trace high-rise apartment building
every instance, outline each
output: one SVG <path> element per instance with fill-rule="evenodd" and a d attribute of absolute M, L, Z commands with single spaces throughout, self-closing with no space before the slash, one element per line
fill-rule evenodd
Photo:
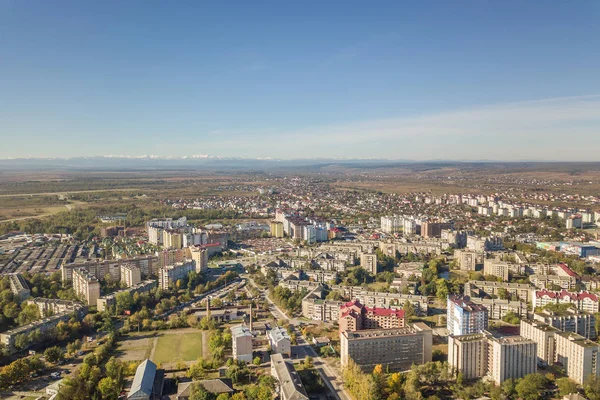
<path fill-rule="evenodd" d="M 97 300 L 100 296 L 100 283 L 97 278 L 85 269 L 83 268 L 77 268 L 72 271 L 72 285 L 77 296 L 84 300 L 86 305 L 96 305 Z"/>
<path fill-rule="evenodd" d="M 163 246 L 168 249 L 181 249 L 183 246 L 183 236 L 181 232 L 170 230 L 163 230 Z"/>
<path fill-rule="evenodd" d="M 373 253 L 362 253 L 360 257 L 360 266 L 372 274 L 376 274 L 377 272 L 377 256 L 375 252 L 371 252 Z"/>
<path fill-rule="evenodd" d="M 159 281 L 159 288 L 164 290 L 168 290 L 170 284 L 174 284 L 180 279 L 187 277 L 190 272 L 195 270 L 195 265 L 191 260 L 187 260 L 187 261 L 167 266 L 160 268 L 158 275 Z"/>
<path fill-rule="evenodd" d="M 488 311 L 485 306 L 472 302 L 468 296 L 449 295 L 447 301 L 447 325 L 450 335 L 464 335 L 480 333 L 488 328 Z"/>
<path fill-rule="evenodd" d="M 540 321 L 531 321 L 521 320 L 521 335 L 529 338 L 538 344 L 537 356 L 539 360 L 547 364 L 560 363 L 566 372 L 567 376 L 579 384 L 583 384 L 590 376 L 600 377 L 600 369 L 598 365 L 598 354 L 600 350 L 598 343 L 593 342 L 580 335 L 569 332 L 563 332 Z"/>
<path fill-rule="evenodd" d="M 283 238 L 284 236 L 283 223 L 282 221 L 271 221 L 270 226 L 270 232 L 271 236 L 278 238 Z"/>
<path fill-rule="evenodd" d="M 121 268 L 121 283 L 125 284 L 126 287 L 131 287 L 136 285 L 141 282 L 141 272 L 140 268 L 134 265 L 130 264 L 122 264 L 120 268 Z"/>
<path fill-rule="evenodd" d="M 208 268 L 208 249 L 198 246 L 192 246 L 194 247 L 189 247 L 190 257 L 193 262 L 194 262 L 195 270 L 198 273 L 205 272 Z"/>
<path fill-rule="evenodd" d="M 448 362 L 454 373 L 462 372 L 467 380 L 489 376 L 498 385 L 508 379 L 517 379 L 537 371 L 537 344 L 532 340 L 519 336 L 495 336 L 485 330 L 483 333 L 464 335 L 450 335 L 448 339 Z"/>
<path fill-rule="evenodd" d="M 386 233 L 391 234 L 392 234 L 399 231 L 402 224 L 402 218 L 398 216 L 385 216 L 381 217 L 381 230 Z"/>
<path fill-rule="evenodd" d="M 518 336 L 507 336 L 505 337 L 492 337 L 489 341 L 490 346 L 488 350 L 489 366 L 489 374 L 496 384 L 500 384 L 508 379 L 518 379 L 530 374 L 536 373 L 537 369 L 537 344 L 532 340 Z"/>
<path fill-rule="evenodd" d="M 428 222 L 423 222 L 421 226 L 421 236 L 425 238 L 440 238 L 442 230 L 447 229 L 452 229 L 453 225 L 452 223 Z"/>

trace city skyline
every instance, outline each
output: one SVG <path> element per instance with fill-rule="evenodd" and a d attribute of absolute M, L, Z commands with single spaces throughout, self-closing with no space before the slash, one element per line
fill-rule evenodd
<path fill-rule="evenodd" d="M 400 160 L 595 161 L 600 140 L 600 82 L 595 75 L 600 66 L 598 17 L 600 8 L 596 3 L 527 2 L 442 4 L 438 3 L 410 4 L 383 3 L 377 8 L 346 2 L 315 6 L 293 5 L 285 9 L 273 2 L 231 7 L 180 2 L 175 6 L 161 2 L 43 3 L 32 9 L 22 2 L 0 2 L 0 46 L 4 52 L 0 74 L 11 79 L 0 80 L 0 119 L 4 122 L 0 135 L 9 145 L 0 148 L 0 159 L 92 157 L 106 155 L 176 157 L 195 155 L 266 159 L 379 159 Z"/>

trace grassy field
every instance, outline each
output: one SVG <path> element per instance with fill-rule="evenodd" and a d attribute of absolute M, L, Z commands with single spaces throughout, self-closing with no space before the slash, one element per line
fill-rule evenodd
<path fill-rule="evenodd" d="M 203 355 L 202 344 L 202 332 L 197 331 L 195 332 L 189 332 L 173 334 L 164 334 L 158 337 L 158 341 L 154 352 L 153 361 L 156 363 L 162 363 L 178 361 L 195 361 Z"/>

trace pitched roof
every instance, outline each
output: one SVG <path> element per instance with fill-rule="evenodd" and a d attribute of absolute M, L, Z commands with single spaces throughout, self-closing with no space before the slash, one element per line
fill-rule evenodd
<path fill-rule="evenodd" d="M 284 357 L 280 354 L 272 354 L 271 357 L 272 368 L 276 374 L 276 379 L 279 381 L 281 389 L 284 395 L 280 397 L 290 400 L 308 400 L 308 396 L 298 374 L 295 369 L 291 360 L 282 358 Z"/>
<path fill-rule="evenodd" d="M 157 368 L 155 363 L 147 359 L 138 366 L 128 397 L 128 399 L 140 396 L 147 396 L 149 397 L 152 393 L 153 386 Z"/>

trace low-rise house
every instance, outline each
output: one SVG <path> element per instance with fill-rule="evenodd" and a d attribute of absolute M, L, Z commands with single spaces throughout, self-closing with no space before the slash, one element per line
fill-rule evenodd
<path fill-rule="evenodd" d="M 289 357 L 291 354 L 291 341 L 290 337 L 288 333 L 284 328 L 280 327 L 275 327 L 266 333 L 269 341 L 271 351 L 274 353 L 278 353 L 286 355 Z"/>
<path fill-rule="evenodd" d="M 293 362 L 279 353 L 271 355 L 271 374 L 278 382 L 277 392 L 281 400 L 308 400 L 309 398 L 300 378 L 294 367 Z"/>
<path fill-rule="evenodd" d="M 131 387 L 127 399 L 130 400 L 160 400 L 162 395 L 164 380 L 164 370 L 158 370 L 156 364 L 146 358 L 138 367 Z"/>

